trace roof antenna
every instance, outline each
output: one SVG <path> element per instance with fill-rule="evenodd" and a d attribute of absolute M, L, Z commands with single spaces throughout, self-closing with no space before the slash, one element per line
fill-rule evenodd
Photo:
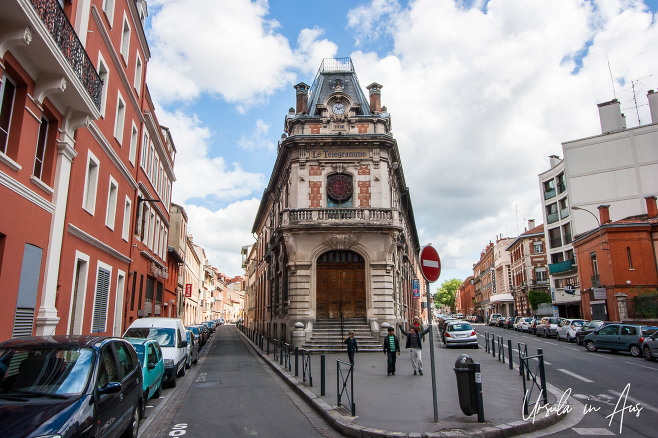
<path fill-rule="evenodd" d="M 649 75 L 635 80 L 631 80 L 633 95 L 633 99 L 636 111 L 638 122 L 638 126 L 640 126 L 641 125 L 638 106 L 636 95 L 635 85 L 641 82 L 641 80 L 652 76 L 654 75 Z"/>
<path fill-rule="evenodd" d="M 608 54 L 606 49 L 606 57 L 608 65 L 611 82 L 613 91 L 613 95 L 615 99 L 616 97 L 616 92 L 615 90 L 613 77 L 610 64 Z"/>

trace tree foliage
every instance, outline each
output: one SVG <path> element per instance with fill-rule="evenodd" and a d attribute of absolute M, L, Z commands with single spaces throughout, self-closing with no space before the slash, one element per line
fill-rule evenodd
<path fill-rule="evenodd" d="M 461 285 L 463 281 L 455 278 L 448 280 L 444 281 L 438 289 L 436 294 L 434 297 L 436 306 L 440 306 L 443 305 L 451 308 L 455 308 L 455 299 L 456 291 Z"/>
<path fill-rule="evenodd" d="M 550 293 L 544 291 L 536 290 L 530 290 L 528 294 L 528 300 L 533 310 L 537 310 L 539 304 L 548 303 L 552 302 Z"/>

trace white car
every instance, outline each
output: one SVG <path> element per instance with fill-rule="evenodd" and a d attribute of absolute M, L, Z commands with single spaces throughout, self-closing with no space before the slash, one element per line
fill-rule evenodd
<path fill-rule="evenodd" d="M 477 337 L 477 333 L 469 323 L 465 321 L 455 321 L 447 324 L 443 334 L 443 338 L 446 348 L 453 346 L 470 346 L 478 349 Z"/>
<path fill-rule="evenodd" d="M 556 334 L 556 338 L 558 341 L 565 340 L 569 343 L 576 339 L 576 332 L 580 331 L 582 328 L 588 321 L 583 319 L 564 319 L 559 325 Z"/>
<path fill-rule="evenodd" d="M 516 323 L 514 328 L 518 331 L 525 332 L 529 332 L 531 323 L 532 323 L 533 318 L 531 317 L 521 317 Z"/>

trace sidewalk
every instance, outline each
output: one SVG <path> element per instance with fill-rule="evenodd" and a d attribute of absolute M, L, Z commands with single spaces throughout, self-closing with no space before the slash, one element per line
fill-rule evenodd
<path fill-rule="evenodd" d="M 403 349 L 398 357 L 395 376 L 387 376 L 385 353 L 357 353 L 355 358 L 354 381 L 354 401 L 356 405 L 356 417 L 351 417 L 349 410 L 337 406 L 337 360 L 348 362 L 347 354 L 326 354 L 326 371 L 325 378 L 326 396 L 320 397 L 320 355 L 311 355 L 312 387 L 302 381 L 303 359 L 299 357 L 299 376 L 295 377 L 294 352 L 291 356 L 291 372 L 273 360 L 273 346 L 269 356 L 254 345 L 248 338 L 244 338 L 268 364 L 328 421 L 345 436 L 363 437 L 368 436 L 407 436 L 411 437 L 468 436 L 506 437 L 526 433 L 547 427 L 563 419 L 566 415 L 537 415 L 535 422 L 522 420 L 523 383 L 518 371 L 509 369 L 508 363 L 503 364 L 482 349 L 446 349 L 435 335 L 435 347 L 436 381 L 439 422 L 434 424 L 429 337 L 423 348 L 423 376 L 414 376 L 409 352 Z M 455 359 L 462 354 L 466 354 L 481 365 L 485 423 L 477 423 L 477 415 L 465 416 L 460 410 L 454 368 Z M 559 395 L 549 391 L 548 403 L 554 405 Z M 341 401 L 344 406 L 350 406 L 344 394 Z M 343 375 L 347 374 L 348 366 L 341 364 Z M 534 402 L 539 390 L 534 389 L 532 398 Z"/>

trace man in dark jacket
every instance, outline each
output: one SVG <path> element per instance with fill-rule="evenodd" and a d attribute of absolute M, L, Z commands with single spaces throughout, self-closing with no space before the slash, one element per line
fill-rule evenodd
<path fill-rule="evenodd" d="M 349 335 L 344 341 L 345 344 L 347 344 L 347 351 L 349 359 L 351 365 L 354 365 L 354 356 L 355 352 L 358 352 L 358 346 L 357 341 L 354 336 L 354 331 L 349 331 Z"/>
<path fill-rule="evenodd" d="M 387 356 L 387 376 L 395 375 L 395 367 L 396 359 L 395 352 L 400 356 L 400 352 L 399 339 L 394 334 L 394 328 L 389 326 L 388 331 L 388 336 L 385 337 L 383 345 L 383 350 Z"/>
<path fill-rule="evenodd" d="M 411 358 L 414 371 L 413 372 L 414 376 L 418 374 L 423 375 L 422 368 L 422 337 L 429 332 L 431 326 L 429 326 L 424 330 L 421 333 L 416 326 L 412 325 L 410 333 L 405 331 L 400 323 L 400 330 L 406 337 L 406 349 L 410 349 Z"/>

